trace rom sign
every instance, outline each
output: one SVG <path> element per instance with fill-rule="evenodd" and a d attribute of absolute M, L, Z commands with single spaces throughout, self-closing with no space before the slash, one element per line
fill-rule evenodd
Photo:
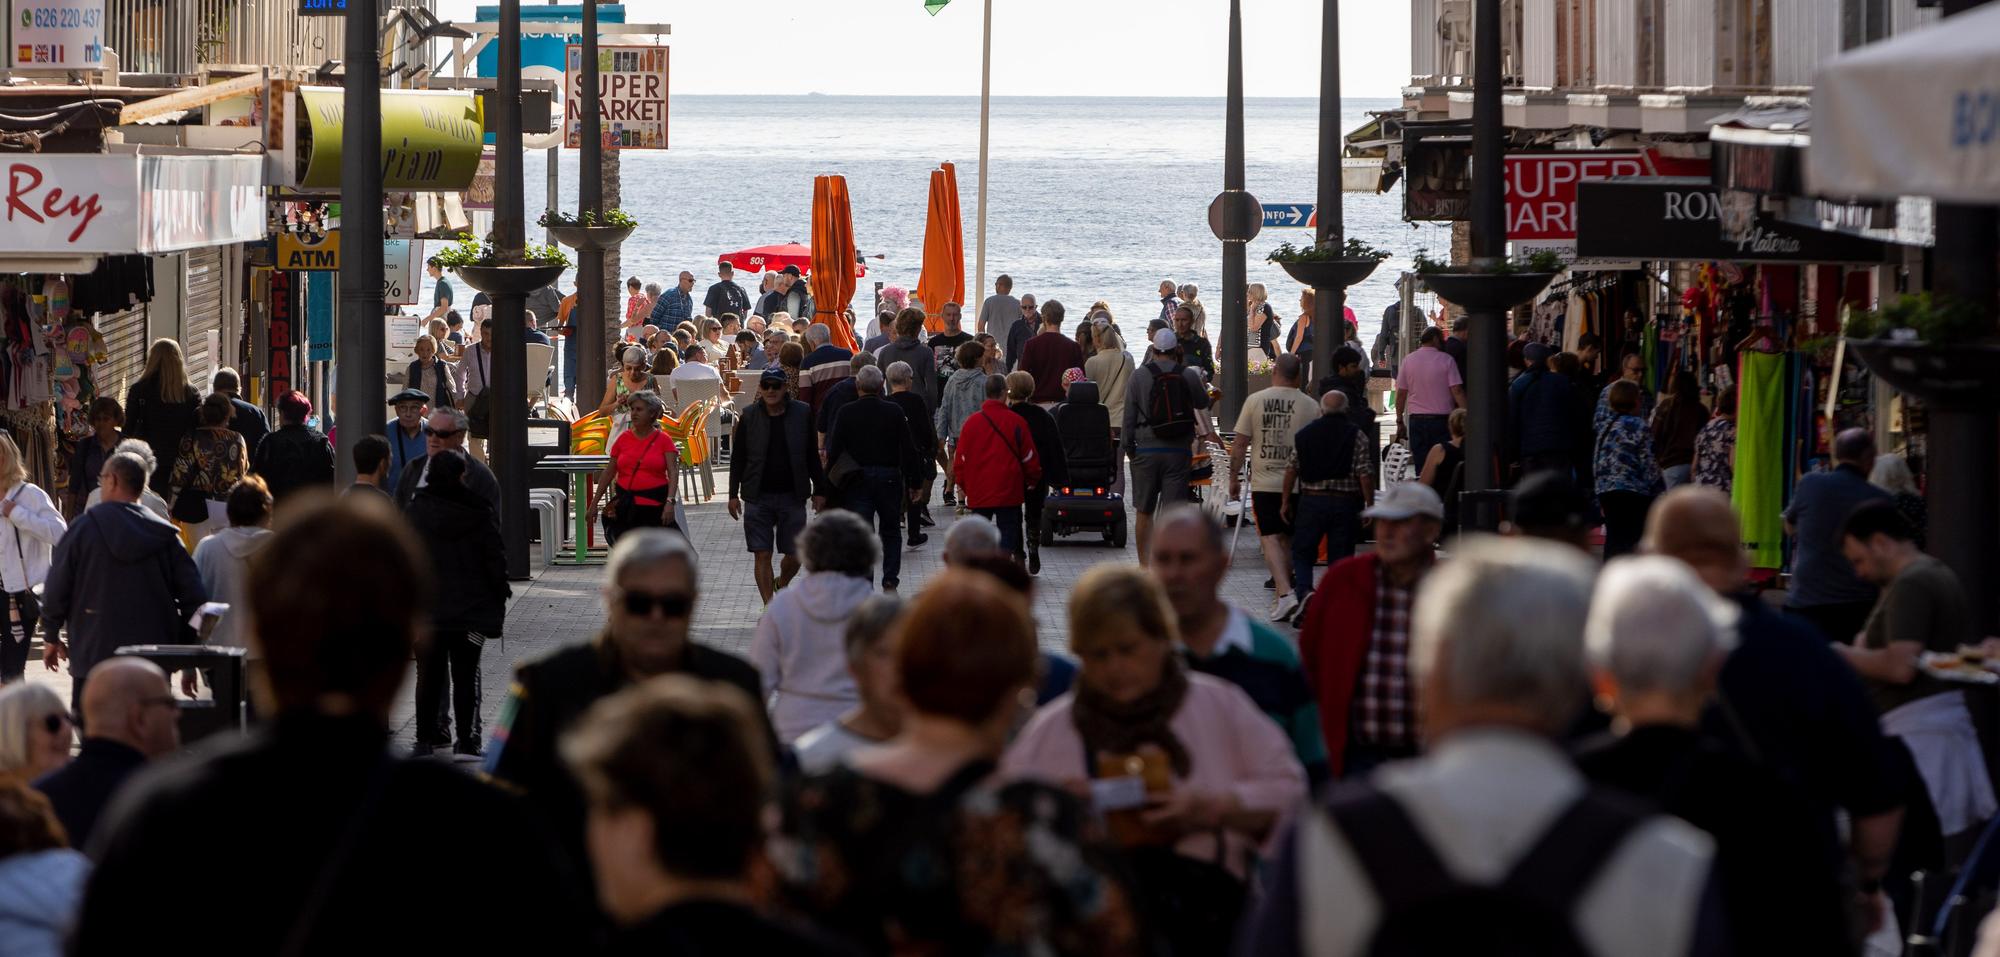
<path fill-rule="evenodd" d="M 666 149 L 668 145 L 668 47 L 644 45 L 599 45 L 598 58 L 601 129 L 604 149 Z M 582 93 L 583 53 L 581 45 L 569 45 L 566 58 L 564 108 L 564 145 L 573 149 L 581 147 L 583 97 Z"/>
<path fill-rule="evenodd" d="M 1878 241 L 1770 220 L 1753 220 L 1739 236 L 1726 236 L 1723 227 L 1724 204 L 1708 178 L 1657 178 L 1585 182 L 1578 189 L 1577 253 L 1583 257 L 1642 260 L 1843 263 L 1878 263 L 1890 261 L 1892 248 Z"/>

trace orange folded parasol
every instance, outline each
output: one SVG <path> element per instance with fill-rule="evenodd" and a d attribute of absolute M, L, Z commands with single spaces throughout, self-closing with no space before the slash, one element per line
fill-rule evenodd
<path fill-rule="evenodd" d="M 855 272 L 853 265 L 857 260 L 847 187 L 842 175 L 815 176 L 813 210 L 812 274 L 810 281 L 815 307 L 815 321 L 828 324 L 833 344 L 854 352 L 860 347 L 852 327 L 841 315 L 849 307 L 855 288 Z"/>
<path fill-rule="evenodd" d="M 926 308 L 926 330 L 934 334 L 944 332 L 943 305 L 948 302 L 964 302 L 964 267 L 955 172 L 952 164 L 946 163 L 931 173 L 930 190 L 921 277 L 916 292 Z"/>

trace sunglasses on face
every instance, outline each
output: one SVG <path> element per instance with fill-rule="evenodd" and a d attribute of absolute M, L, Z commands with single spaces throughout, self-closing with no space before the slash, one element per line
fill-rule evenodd
<path fill-rule="evenodd" d="M 447 441 L 457 437 L 465 431 L 461 429 L 439 429 L 426 425 L 423 429 L 424 434 L 436 437 Z"/>
<path fill-rule="evenodd" d="M 49 714 L 43 718 L 43 728 L 51 735 L 60 734 L 68 728 L 73 726 L 73 720 L 67 713 L 58 712 Z"/>
<path fill-rule="evenodd" d="M 765 391 L 769 392 L 782 391 L 785 387 L 785 383 L 771 382 L 765 382 L 760 384 L 760 391 Z"/>
<path fill-rule="evenodd" d="M 694 597 L 685 593 L 657 594 L 627 590 L 623 592 L 621 599 L 626 612 L 635 617 L 650 617 L 656 607 L 666 619 L 684 618 L 690 615 L 694 604 Z"/>

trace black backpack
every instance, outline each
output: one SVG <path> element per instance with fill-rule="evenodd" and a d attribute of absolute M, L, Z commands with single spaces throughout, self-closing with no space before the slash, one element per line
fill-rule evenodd
<path fill-rule="evenodd" d="M 1185 440 L 1193 437 L 1195 430 L 1195 417 L 1188 386 L 1180 368 L 1165 372 L 1156 366 L 1149 366 L 1153 379 L 1145 415 L 1146 424 L 1158 438 L 1170 440 Z"/>
<path fill-rule="evenodd" d="M 1577 902 L 1629 832 L 1647 816 L 1635 806 L 1596 792 L 1586 792 L 1565 810 L 1497 884 L 1469 885 L 1452 876 L 1397 802 L 1375 788 L 1365 787 L 1334 796 L 1329 810 L 1371 881 L 1381 905 L 1381 917 L 1367 953 L 1383 956 L 1469 954 L 1496 957 L 1591 957 L 1576 933 L 1573 912 Z"/>

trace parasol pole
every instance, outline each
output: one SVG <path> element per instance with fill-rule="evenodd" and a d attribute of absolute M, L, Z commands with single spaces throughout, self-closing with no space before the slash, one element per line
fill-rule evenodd
<path fill-rule="evenodd" d="M 985 279 L 986 243 L 989 122 L 990 98 L 992 0 L 984 0 L 984 18 L 982 36 L 982 88 L 980 106 L 979 151 L 979 174 L 977 196 L 976 285 L 979 291 L 969 298 L 983 297 L 987 288 Z"/>

